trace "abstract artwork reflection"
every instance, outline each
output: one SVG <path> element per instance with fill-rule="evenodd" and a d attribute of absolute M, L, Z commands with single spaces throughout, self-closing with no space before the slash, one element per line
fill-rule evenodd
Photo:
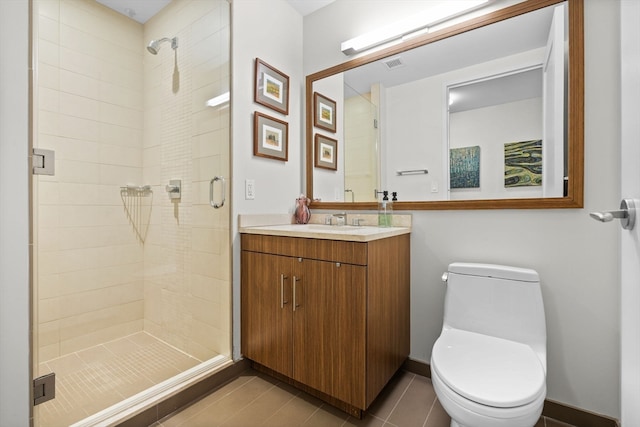
<path fill-rule="evenodd" d="M 450 150 L 450 189 L 469 188 L 480 188 L 480 146 L 470 147 L 454 148 Z"/>
<path fill-rule="evenodd" d="M 505 187 L 542 186 L 542 140 L 532 140 L 519 142 L 505 143 L 504 149 L 505 167 Z"/>

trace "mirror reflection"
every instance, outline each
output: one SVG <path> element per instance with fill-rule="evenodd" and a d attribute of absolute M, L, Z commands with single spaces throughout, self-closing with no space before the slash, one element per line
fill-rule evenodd
<path fill-rule="evenodd" d="M 326 135 L 338 141 L 338 170 L 312 169 L 313 199 L 325 202 L 376 202 L 379 190 L 397 191 L 401 201 L 438 201 L 560 198 L 568 196 L 567 179 L 570 174 L 568 154 L 568 8 L 566 2 L 539 9 L 377 60 L 312 81 L 311 91 L 336 100 L 336 133 Z M 314 127 L 313 133 L 327 134 Z"/>

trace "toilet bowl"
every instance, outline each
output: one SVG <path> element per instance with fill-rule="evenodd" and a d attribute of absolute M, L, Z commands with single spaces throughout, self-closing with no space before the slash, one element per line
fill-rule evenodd
<path fill-rule="evenodd" d="M 431 373 L 434 389 L 443 407 L 452 419 L 451 426 L 470 427 L 533 427 L 540 417 L 546 395 L 546 325 L 538 275 L 534 270 L 486 264 L 452 263 L 445 274 L 447 283 L 443 328 L 434 345 L 431 358 Z"/>

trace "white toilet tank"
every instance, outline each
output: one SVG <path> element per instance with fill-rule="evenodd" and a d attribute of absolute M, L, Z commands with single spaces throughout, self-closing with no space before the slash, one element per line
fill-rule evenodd
<path fill-rule="evenodd" d="M 480 333 L 523 343 L 529 345 L 538 353 L 546 367 L 546 327 L 544 309 L 538 273 L 533 270 L 499 265 L 466 263 L 453 263 L 448 266 L 447 286 L 444 309 L 444 328 L 453 328 Z"/>

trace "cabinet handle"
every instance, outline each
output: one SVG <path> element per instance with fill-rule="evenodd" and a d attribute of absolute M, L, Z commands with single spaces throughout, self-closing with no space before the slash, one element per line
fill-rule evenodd
<path fill-rule="evenodd" d="M 289 303 L 286 301 L 284 299 L 284 280 L 289 278 L 283 274 L 281 274 L 280 281 L 281 301 L 281 309 L 284 308 L 284 305 Z"/>
<path fill-rule="evenodd" d="M 299 307 L 299 305 L 297 302 L 296 296 L 297 282 L 301 279 L 297 278 L 299 277 L 293 276 L 293 311 L 295 312 L 297 307 Z"/>

